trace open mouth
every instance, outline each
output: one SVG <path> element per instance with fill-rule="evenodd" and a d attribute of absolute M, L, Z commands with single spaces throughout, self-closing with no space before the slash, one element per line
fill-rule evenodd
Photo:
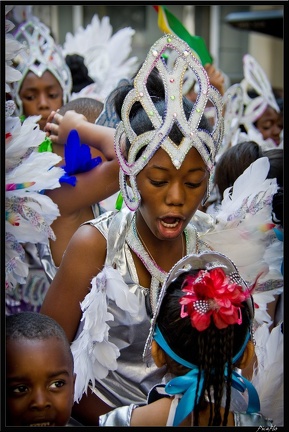
<path fill-rule="evenodd" d="M 162 225 L 167 228 L 174 228 L 180 223 L 180 219 L 178 218 L 171 217 L 167 217 L 163 219 L 162 218 L 161 223 Z"/>
<path fill-rule="evenodd" d="M 46 427 L 53 426 L 55 425 L 49 422 L 42 422 L 40 423 L 35 423 L 28 425 L 31 427 Z"/>

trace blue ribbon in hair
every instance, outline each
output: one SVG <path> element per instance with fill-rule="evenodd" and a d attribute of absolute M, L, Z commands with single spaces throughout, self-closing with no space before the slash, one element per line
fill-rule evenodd
<path fill-rule="evenodd" d="M 154 339 L 163 350 L 172 358 L 179 363 L 191 369 L 186 375 L 181 376 L 174 378 L 167 383 L 165 389 L 166 392 L 171 395 L 178 394 L 183 394 L 183 395 L 178 404 L 173 424 L 173 426 L 177 426 L 193 411 L 195 404 L 195 399 L 197 388 L 199 369 L 197 366 L 183 359 L 173 352 L 165 340 L 158 326 L 155 327 Z M 247 388 L 248 392 L 248 402 L 247 413 L 255 413 L 260 411 L 260 404 L 258 394 L 255 388 L 248 380 L 241 376 L 235 371 L 232 372 L 232 387 L 243 393 Z M 234 364 L 241 355 L 242 355 L 250 337 L 249 331 L 242 347 L 238 353 L 233 359 Z M 202 391 L 204 380 L 204 372 L 201 373 L 199 388 L 197 396 L 197 404 L 198 402 Z M 227 376 L 227 367 L 225 370 L 225 376 Z"/>

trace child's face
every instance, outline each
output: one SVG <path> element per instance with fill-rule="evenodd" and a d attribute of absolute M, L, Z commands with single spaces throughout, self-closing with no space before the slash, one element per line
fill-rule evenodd
<path fill-rule="evenodd" d="M 7 341 L 6 354 L 6 426 L 65 426 L 70 417 L 73 403 L 75 374 L 73 372 L 72 360 L 69 358 L 69 354 L 63 346 L 62 341 L 53 337 L 43 340 L 30 340 L 24 339 Z"/>
<path fill-rule="evenodd" d="M 18 96 L 21 98 L 23 106 L 23 112 L 26 117 L 34 115 L 42 115 L 42 119 L 39 121 L 40 129 L 43 130 L 48 117 L 52 110 L 58 110 L 63 104 L 63 91 L 60 84 L 51 72 L 45 71 L 41 77 L 37 77 L 33 72 L 29 71 L 24 79 Z"/>
<path fill-rule="evenodd" d="M 164 240 L 177 238 L 187 225 L 198 208 L 206 192 L 207 188 L 209 173 L 201 156 L 195 148 L 191 148 L 179 169 L 175 168 L 169 155 L 163 149 L 159 149 L 144 168 L 137 176 L 137 184 L 141 197 L 141 201 L 139 209 L 143 217 L 151 231 L 157 238 Z"/>
<path fill-rule="evenodd" d="M 272 107 L 268 106 L 260 118 L 256 122 L 255 124 L 257 128 L 262 134 L 264 139 L 270 138 L 274 141 L 277 146 L 280 144 L 280 134 L 283 129 L 283 113 L 277 113 Z"/>

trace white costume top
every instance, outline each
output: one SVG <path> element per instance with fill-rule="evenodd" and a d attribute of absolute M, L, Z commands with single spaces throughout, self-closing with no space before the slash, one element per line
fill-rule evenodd
<path fill-rule="evenodd" d="M 102 293 L 91 290 L 82 303 L 82 309 L 86 309 L 85 320 L 81 321 L 77 334 L 76 340 L 72 343 L 72 350 L 75 361 L 76 383 L 75 400 L 80 399 L 87 388 L 93 375 L 95 382 L 95 386 L 93 390 L 101 399 L 112 407 L 118 407 L 132 403 L 145 403 L 149 389 L 164 378 L 165 368 L 157 368 L 151 360 L 149 365 L 143 361 L 142 354 L 149 331 L 152 314 L 151 299 L 152 294 L 150 289 L 140 286 L 130 247 L 142 257 L 145 265 L 152 262 L 133 229 L 133 219 L 134 213 L 125 208 L 118 212 L 107 212 L 96 219 L 87 222 L 100 231 L 107 240 L 107 256 L 105 265 L 106 273 L 102 272 L 98 276 L 104 274 L 109 276 L 116 293 L 115 297 L 118 297 L 121 290 L 129 290 L 124 303 L 129 303 L 131 294 L 135 303 L 130 312 L 123 307 L 117 305 L 117 299 L 107 299 L 107 311 L 109 315 L 108 340 L 99 344 L 96 335 L 93 342 L 87 340 L 90 334 L 97 332 L 97 324 L 92 323 L 98 313 L 105 314 L 100 306 L 100 301 L 96 301 L 96 296 L 101 296 Z M 203 242 L 198 239 L 195 227 L 190 223 L 186 229 L 186 254 L 207 249 Z M 163 280 L 166 274 L 155 267 L 151 266 L 151 275 Z M 118 280 L 113 273 L 115 268 L 118 271 L 114 273 L 120 274 L 123 280 Z M 107 281 L 104 289 L 102 285 L 102 291 L 109 290 Z M 86 327 L 92 328 L 91 333 L 82 329 Z M 108 353 L 106 349 L 111 349 L 111 344 L 114 344 L 113 350 Z M 105 362 L 98 361 L 105 357 Z M 110 361 L 114 366 L 109 366 Z M 160 292 L 156 289 L 156 295 Z M 119 356 L 115 355 L 116 350 Z M 106 280 L 106 276 L 101 277 Z"/>
<path fill-rule="evenodd" d="M 274 425 L 273 421 L 260 413 L 246 413 L 246 403 L 245 403 L 242 395 L 236 390 L 232 388 L 231 411 L 233 412 L 234 418 L 235 426 L 249 426 L 257 428 L 260 426 L 266 426 L 272 428 Z M 137 406 L 136 404 L 130 404 L 130 405 L 117 408 L 103 415 L 99 416 L 99 426 L 130 426 L 132 413 Z M 178 394 L 173 396 L 168 416 L 166 426 L 172 427 L 177 407 L 179 402 L 182 397 L 182 394 Z M 162 386 L 155 386 L 151 391 L 148 398 L 148 404 L 151 395 L 154 394 L 152 401 L 159 399 L 159 398 L 168 396 Z M 192 425 L 193 427 L 193 412 L 192 415 Z M 157 392 L 160 396 L 156 396 Z"/>

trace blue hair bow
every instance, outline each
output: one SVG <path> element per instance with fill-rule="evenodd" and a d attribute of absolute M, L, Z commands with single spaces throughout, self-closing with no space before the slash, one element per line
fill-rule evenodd
<path fill-rule="evenodd" d="M 183 395 L 178 404 L 173 424 L 173 426 L 177 426 L 193 411 L 195 404 L 194 405 L 197 388 L 197 385 L 199 369 L 195 365 L 195 368 L 190 371 L 185 375 L 174 378 L 167 383 L 165 389 L 168 394 L 183 394 Z M 203 381 L 204 377 L 202 372 L 199 388 L 198 395 L 198 401 L 200 396 L 203 385 Z"/>
<path fill-rule="evenodd" d="M 178 404 L 173 424 L 173 426 L 177 426 L 194 410 L 199 370 L 199 367 L 181 358 L 171 350 L 163 336 L 158 326 L 155 327 L 154 339 L 165 352 L 172 358 L 179 363 L 191 369 L 187 374 L 174 378 L 166 384 L 165 390 L 169 395 L 179 394 L 183 395 Z M 258 393 L 255 388 L 250 382 L 235 371 L 232 372 L 232 387 L 243 393 L 244 393 L 247 388 L 248 394 L 248 402 L 247 413 L 255 413 L 260 411 L 260 405 Z M 199 388 L 197 396 L 197 404 L 198 402 L 202 391 L 204 380 L 204 372 L 201 373 Z M 234 357 L 233 362 L 243 353 L 249 338 L 249 331 L 246 339 L 239 353 Z M 225 371 L 225 377 L 227 377 L 228 370 L 226 366 Z"/>

